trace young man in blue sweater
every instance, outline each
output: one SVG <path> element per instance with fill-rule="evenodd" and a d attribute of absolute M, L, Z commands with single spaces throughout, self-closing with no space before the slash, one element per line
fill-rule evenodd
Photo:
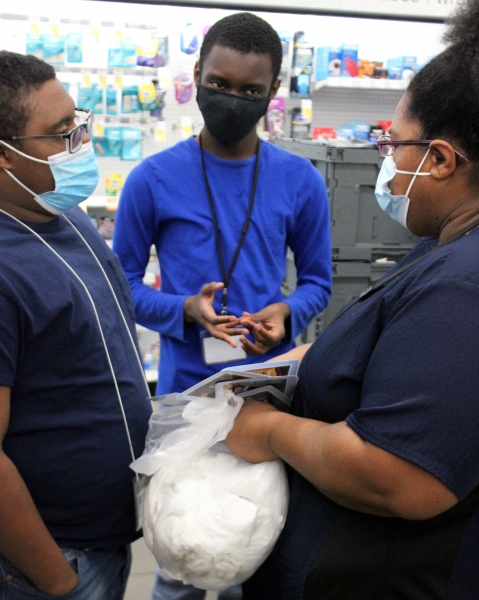
<path fill-rule="evenodd" d="M 123 190 L 117 217 L 114 244 L 129 281 L 134 302 L 137 322 L 162 334 L 157 393 L 180 392 L 227 365 L 261 362 L 292 349 L 295 338 L 327 304 L 331 291 L 331 258 L 328 198 L 324 182 L 310 162 L 259 139 L 255 127 L 278 90 L 282 51 L 280 38 L 267 22 L 249 13 L 238 13 L 218 21 L 205 36 L 195 74 L 197 101 L 205 122 L 201 133 L 145 160 L 131 172 Z M 160 600 L 204 598 L 204 592 L 164 583 L 160 578 L 153 597 Z M 162 284 L 160 293 L 142 283 L 152 243 L 156 246 L 161 268 Z M 298 274 L 296 289 L 286 300 L 281 292 L 288 246 L 293 251 Z M 220 344 L 213 357 L 209 351 L 214 344 Z"/>

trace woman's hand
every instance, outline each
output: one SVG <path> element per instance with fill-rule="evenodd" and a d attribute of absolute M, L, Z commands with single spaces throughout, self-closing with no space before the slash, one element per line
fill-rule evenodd
<path fill-rule="evenodd" d="M 271 430 L 275 425 L 285 414 L 280 412 L 269 404 L 251 400 L 247 400 L 244 404 L 240 412 L 236 418 L 234 426 L 226 438 L 225 443 L 230 450 L 235 454 L 252 463 L 256 463 L 275 460 L 280 457 L 271 449 L 270 442 L 270 438 Z"/>

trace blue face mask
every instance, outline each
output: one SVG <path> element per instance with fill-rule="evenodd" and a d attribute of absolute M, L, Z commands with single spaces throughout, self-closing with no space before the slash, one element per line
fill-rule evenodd
<path fill-rule="evenodd" d="M 407 215 L 410 201 L 409 194 L 413 184 L 418 176 L 430 176 L 432 173 L 423 173 L 419 172 L 423 165 L 429 153 L 428 149 L 416 172 L 410 172 L 398 170 L 391 154 L 385 158 L 378 176 L 375 190 L 375 194 L 381 209 L 391 216 L 397 222 L 406 227 Z M 389 182 L 395 177 L 396 173 L 414 175 L 409 185 L 405 195 L 393 195 L 388 185 Z"/>
<path fill-rule="evenodd" d="M 99 177 L 99 171 L 92 144 L 91 142 L 84 144 L 78 152 L 71 154 L 67 151 L 50 156 L 47 161 L 32 157 L 23 153 L 6 143 L 2 142 L 12 150 L 34 161 L 49 165 L 55 180 L 55 190 L 37 195 L 20 181 L 8 170 L 4 169 L 8 175 L 33 196 L 36 201 L 46 210 L 55 215 L 61 214 L 73 208 L 91 196 L 98 183 Z"/>

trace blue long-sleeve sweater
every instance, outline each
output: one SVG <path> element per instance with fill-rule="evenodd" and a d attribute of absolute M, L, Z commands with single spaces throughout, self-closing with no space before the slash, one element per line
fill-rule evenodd
<path fill-rule="evenodd" d="M 222 280 L 212 217 L 203 178 L 199 145 L 192 137 L 164 151 L 146 159 L 130 173 L 122 193 L 115 226 L 114 250 L 118 253 L 131 287 L 137 322 L 161 334 L 158 393 L 181 391 L 219 370 L 221 365 L 209 366 L 204 363 L 200 339 L 201 325 L 184 322 L 183 304 L 187 296 L 197 294 L 205 283 Z M 280 344 L 261 358 L 248 357 L 243 363 L 260 362 L 286 351 L 294 345 L 293 340 L 327 304 L 331 291 L 331 249 L 328 198 L 322 177 L 309 161 L 285 151 L 267 142 L 262 142 L 259 178 L 251 223 L 228 288 L 228 313 L 239 317 L 244 310 L 253 313 L 274 302 L 285 301 L 291 307 L 291 332 Z M 238 161 L 221 159 L 205 151 L 206 168 L 217 214 L 226 269 L 230 266 L 246 216 L 253 180 L 255 157 Z M 285 272 L 285 258 L 288 245 L 294 253 L 298 275 L 297 290 L 284 300 L 280 288 Z M 146 286 L 142 281 L 149 258 L 151 244 L 156 246 L 161 270 L 161 292 Z M 216 297 L 214 307 L 219 313 L 221 305 L 221 291 Z"/>

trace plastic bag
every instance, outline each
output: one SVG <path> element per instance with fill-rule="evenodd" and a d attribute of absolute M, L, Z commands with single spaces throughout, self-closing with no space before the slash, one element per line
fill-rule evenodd
<path fill-rule="evenodd" d="M 284 525 L 289 497 L 286 475 L 281 460 L 252 465 L 216 444 L 227 436 L 244 401 L 229 391 L 224 397 L 193 400 L 186 406 L 163 408 L 152 415 L 144 454 L 130 466 L 137 472 L 152 476 L 147 488 L 143 514 L 143 532 L 146 543 L 166 574 L 201 589 L 221 590 L 244 581 L 251 576 L 270 553 Z"/>

